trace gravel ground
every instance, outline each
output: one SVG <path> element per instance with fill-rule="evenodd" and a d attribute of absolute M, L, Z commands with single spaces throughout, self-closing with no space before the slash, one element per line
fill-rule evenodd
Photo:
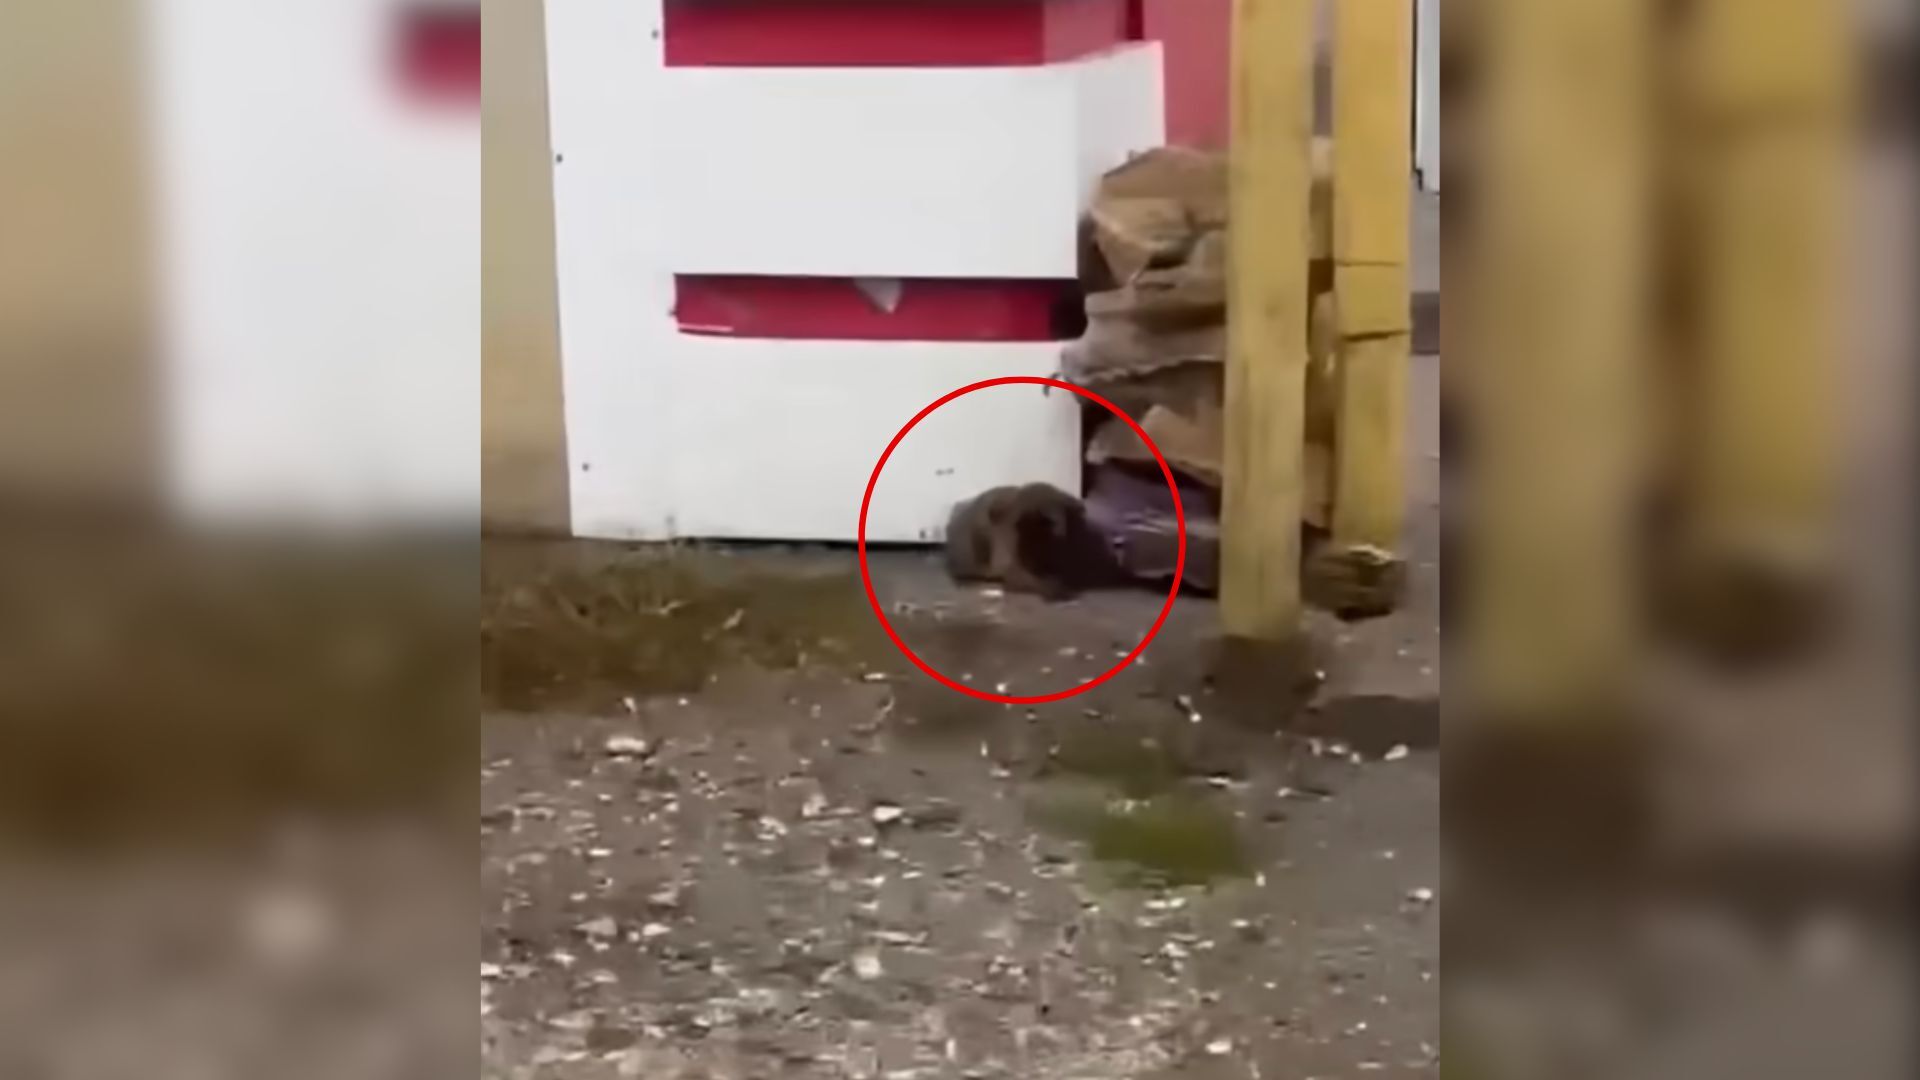
<path fill-rule="evenodd" d="M 1278 1078 L 1438 1076 L 1438 766 L 1437 431 L 1423 430 L 1413 444 L 1421 511 L 1412 531 L 1413 593 L 1395 616 L 1351 627 L 1315 616 L 1313 653 L 1222 664 L 1212 602 L 1184 595 L 1142 660 L 1088 694 L 1028 709 L 975 701 L 931 682 L 879 636 L 848 551 L 773 549 L 648 553 L 577 544 L 496 546 L 487 557 L 498 575 L 564 567 L 545 582 L 566 600 L 513 589 L 493 615 L 491 714 L 483 721 L 481 1002 L 484 1077 L 782 1078 Z M 1113 591 L 1058 605 L 953 587 L 925 552 L 884 552 L 874 560 L 875 586 L 905 641 L 941 671 L 986 690 L 1038 694 L 1112 666 L 1150 625 L 1163 597 Z M 513 625 L 548 625 L 560 618 L 636 623 L 635 639 L 616 656 L 596 654 L 592 630 L 574 653 L 548 633 L 532 658 L 514 652 Z"/>

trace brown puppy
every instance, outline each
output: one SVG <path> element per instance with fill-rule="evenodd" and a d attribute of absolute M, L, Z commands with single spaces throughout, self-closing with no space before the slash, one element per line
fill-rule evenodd
<path fill-rule="evenodd" d="M 1088 522 L 1081 501 L 1048 484 L 993 488 L 955 507 L 947 529 L 946 556 L 949 573 L 958 582 L 995 582 L 1010 590 L 1038 595 L 1049 600 L 1067 599 L 1082 589 L 1114 580 L 1117 568 L 1111 552 Z"/>

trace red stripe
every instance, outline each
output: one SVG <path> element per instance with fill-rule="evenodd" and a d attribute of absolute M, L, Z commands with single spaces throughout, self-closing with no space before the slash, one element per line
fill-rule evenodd
<path fill-rule="evenodd" d="M 675 314 L 682 332 L 761 339 L 987 342 L 1032 342 L 1057 340 L 1056 314 L 1078 291 L 1074 281 L 914 279 L 902 281 L 897 305 L 890 313 L 865 294 L 851 279 L 700 275 L 677 276 Z"/>
<path fill-rule="evenodd" d="M 666 0 L 664 52 L 668 66 L 1024 66 L 1072 59 L 1103 51 L 1126 41 L 1130 0 L 926 0 L 920 4 L 880 3 L 873 0 Z"/>
<path fill-rule="evenodd" d="M 924 0 L 915 4 L 880 0 L 666 0 L 665 53 L 669 66 L 1024 66 L 1094 55 L 1130 40 L 1161 41 L 1165 58 L 1168 137 L 1170 142 L 1216 149 L 1226 146 L 1229 121 L 1229 85 L 1233 0 Z"/>
<path fill-rule="evenodd" d="M 481 101 L 482 47 L 482 22 L 479 4 L 457 5 L 415 3 L 401 12 L 396 57 L 400 81 L 408 95 L 418 100 L 477 106 Z"/>

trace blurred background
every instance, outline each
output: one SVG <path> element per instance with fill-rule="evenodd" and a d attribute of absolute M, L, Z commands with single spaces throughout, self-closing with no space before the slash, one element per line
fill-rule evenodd
<path fill-rule="evenodd" d="M 1526 5 L 1450 0 L 1446 68 L 1449 405 L 1456 408 L 1445 510 L 1459 528 L 1448 571 L 1450 606 L 1446 820 L 1450 873 L 1446 929 L 1448 1066 L 1464 1076 L 1897 1076 L 1910 1069 L 1913 683 L 1913 182 L 1911 9 L 1899 4 L 1724 3 Z"/>
<path fill-rule="evenodd" d="M 541 3 L 530 0 L 6 0 L 0 3 L 0 1077 L 470 1076 L 475 1049 L 475 854 L 478 531 L 566 533 L 570 515 L 560 390 Z M 1447 0 L 1446 382 L 1448 563 L 1446 1054 L 1406 1076 L 1909 1076 L 1912 690 L 1913 23 L 1904 3 L 1766 3 L 1771 23 L 1722 0 L 1638 4 Z M 1795 75 L 1775 86 L 1711 49 L 1708 24 Z M 1735 152 L 1748 132 L 1818 113 L 1814 139 Z M 1751 522 L 1779 513 L 1805 528 L 1786 541 Z M 1800 322 L 1780 313 L 1816 293 L 1832 301 Z M 1759 354 L 1779 363 L 1777 382 L 1742 378 Z M 1830 26 L 1835 36 L 1766 36 L 1766 27 Z M 1795 62 L 1825 43 L 1831 64 Z"/>
<path fill-rule="evenodd" d="M 474 1043 L 472 879 L 474 530 L 479 498 L 480 28 L 478 4 L 366 0 L 256 4 L 205 0 L 18 2 L 0 5 L 0 1074 L 21 1077 L 470 1075 Z"/>
<path fill-rule="evenodd" d="M 7 237 L 0 263 L 0 385 L 3 481 L 9 489 L 74 498 L 125 496 L 151 490 L 153 461 L 153 303 L 147 291 L 150 230 L 146 125 L 141 114 L 142 50 L 133 4 L 9 4 L 0 49 L 0 159 L 5 161 L 0 229 Z"/>

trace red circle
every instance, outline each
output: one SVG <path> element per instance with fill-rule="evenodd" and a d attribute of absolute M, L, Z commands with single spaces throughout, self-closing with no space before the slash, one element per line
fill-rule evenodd
<path fill-rule="evenodd" d="M 884 450 L 869 479 L 861 505 L 858 527 L 858 554 L 863 584 L 870 603 L 886 635 L 917 668 L 944 686 L 977 699 L 1009 705 L 1031 705 L 1061 700 L 1083 693 L 1113 678 L 1133 662 L 1159 633 L 1176 600 L 1183 575 L 1187 543 L 1187 528 L 1179 493 L 1170 465 L 1139 424 L 1107 399 L 1087 389 L 1059 380 L 1030 376 L 1007 376 L 980 381 L 952 391 L 921 410 L 898 432 Z M 1168 483 L 1178 526 L 1178 549 L 1174 577 L 1159 615 L 1140 643 L 1111 669 L 1085 683 L 1056 693 L 1023 697 L 990 693 L 951 680 L 922 660 L 903 641 L 884 613 L 872 583 L 867 554 L 866 534 L 868 514 L 875 487 L 887 460 L 904 438 L 922 420 L 943 405 L 966 394 L 989 387 L 1011 384 L 1032 384 L 1066 390 L 1102 405 L 1127 425 L 1148 447 Z"/>

